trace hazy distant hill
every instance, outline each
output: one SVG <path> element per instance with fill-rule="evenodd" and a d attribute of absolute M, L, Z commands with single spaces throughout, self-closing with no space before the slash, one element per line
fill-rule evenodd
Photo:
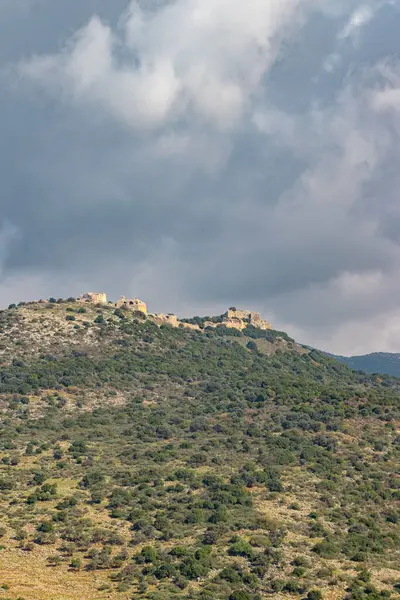
<path fill-rule="evenodd" d="M 400 353 L 381 353 L 374 353 L 363 355 L 347 357 L 343 356 L 335 356 L 333 357 L 345 364 L 352 369 L 357 370 L 361 370 L 367 373 L 381 373 L 388 374 L 393 376 L 400 377 Z"/>

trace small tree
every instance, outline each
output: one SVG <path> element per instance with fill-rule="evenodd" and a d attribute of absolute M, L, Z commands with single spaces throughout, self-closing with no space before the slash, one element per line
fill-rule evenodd
<path fill-rule="evenodd" d="M 54 531 L 54 527 L 51 521 L 42 521 L 37 528 L 37 531 L 45 533 L 49 533 Z"/>
<path fill-rule="evenodd" d="M 252 341 L 249 341 L 247 344 L 246 348 L 252 351 L 257 351 L 257 346 L 256 342 Z"/>

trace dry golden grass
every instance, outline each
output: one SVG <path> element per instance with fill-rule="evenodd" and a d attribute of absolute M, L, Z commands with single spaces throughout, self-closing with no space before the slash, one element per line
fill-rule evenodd
<path fill-rule="evenodd" d="M 36 548 L 31 552 L 25 552 L 14 547 L 10 547 L 0 552 L 0 583 L 8 585 L 7 597 L 14 598 L 22 597 L 26 600 L 99 600 L 113 598 L 125 600 L 131 596 L 129 594 L 116 592 L 115 585 L 111 585 L 108 577 L 111 572 L 104 571 L 93 573 L 82 571 L 72 571 L 67 566 L 49 567 L 46 558 L 55 552 L 44 548 Z M 98 590 L 103 586 L 107 586 L 108 590 Z"/>

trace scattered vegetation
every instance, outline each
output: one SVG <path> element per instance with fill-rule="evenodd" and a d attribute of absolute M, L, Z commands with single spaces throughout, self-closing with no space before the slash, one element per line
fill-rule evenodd
<path fill-rule="evenodd" d="M 399 597 L 399 450 L 400 382 L 394 378 L 357 373 L 316 351 L 301 351 L 286 334 L 249 328 L 237 333 L 224 327 L 199 331 L 161 326 L 112 308 L 82 307 L 71 299 L 63 303 L 55 300 L 48 303 L 16 306 L 0 313 L 0 343 L 3 349 L 0 370 L 1 433 L 0 525 L 3 589 L 11 599 L 71 599 L 71 581 L 82 598 L 105 598 L 258 600 L 267 597 L 320 599 L 376 600 Z M 267 355 L 262 350 L 263 339 L 277 346 Z"/>

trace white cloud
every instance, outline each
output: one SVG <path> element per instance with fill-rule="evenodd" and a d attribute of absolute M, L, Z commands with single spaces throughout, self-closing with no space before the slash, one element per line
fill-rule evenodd
<path fill-rule="evenodd" d="M 375 2 L 372 4 L 363 4 L 359 6 L 352 12 L 347 21 L 337 35 L 336 42 L 336 49 L 326 57 L 323 63 L 323 69 L 328 72 L 332 72 L 340 66 L 343 59 L 343 48 L 346 47 L 346 42 L 350 41 L 353 45 L 357 45 L 361 33 L 366 26 L 371 22 L 382 5 L 382 2 Z"/>
<path fill-rule="evenodd" d="M 389 110 L 391 109 L 396 110 L 400 110 L 400 88 L 388 88 L 383 91 L 379 92 L 375 95 L 375 105 L 377 109 L 384 110 Z"/>
<path fill-rule="evenodd" d="M 373 7 L 365 4 L 357 8 L 352 14 L 346 24 L 343 28 L 338 35 L 338 39 L 347 39 L 353 37 L 364 27 L 372 20 L 378 7 Z"/>
<path fill-rule="evenodd" d="M 332 288 L 336 290 L 338 294 L 345 294 L 353 296 L 360 301 L 367 294 L 375 294 L 381 288 L 383 281 L 383 275 L 380 271 L 361 273 L 353 273 L 345 271 L 338 276 L 332 283 Z"/>
<path fill-rule="evenodd" d="M 177 0 L 147 11 L 136 2 L 132 3 L 121 21 L 118 34 L 96 16 L 68 42 L 61 54 L 36 57 L 19 65 L 20 74 L 62 93 L 66 99 L 102 108 L 119 121 L 133 128 L 157 127 L 171 121 L 191 115 L 224 129 L 237 123 L 264 76 L 279 54 L 281 45 L 296 27 L 301 26 L 303 10 L 325 2 L 315 0 L 249 0 L 245 3 L 240 0 Z"/>
<path fill-rule="evenodd" d="M 375 90 L 371 97 L 371 102 L 374 109 L 381 112 L 392 111 L 400 111 L 400 63 L 395 61 L 383 63 L 379 66 L 379 73 L 383 82 L 381 89 Z"/>

